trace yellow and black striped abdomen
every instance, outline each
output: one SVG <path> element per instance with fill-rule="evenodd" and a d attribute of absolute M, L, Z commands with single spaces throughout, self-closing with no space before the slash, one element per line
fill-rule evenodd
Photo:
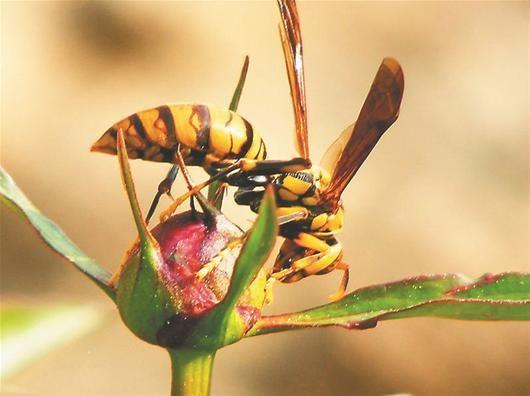
<path fill-rule="evenodd" d="M 120 121 L 107 130 L 103 135 L 92 147 L 92 151 L 116 154 L 116 135 L 118 128 L 124 131 L 126 144 L 130 157 L 159 162 L 173 162 L 173 152 L 179 144 L 185 158 L 191 163 L 207 154 L 219 161 L 237 158 L 266 159 L 266 152 L 264 142 L 248 121 L 231 111 L 198 104 L 178 104 L 176 105 L 165 105 L 136 113 Z"/>

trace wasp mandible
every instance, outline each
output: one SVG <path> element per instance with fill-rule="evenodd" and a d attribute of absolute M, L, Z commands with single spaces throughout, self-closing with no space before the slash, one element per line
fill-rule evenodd
<path fill-rule="evenodd" d="M 280 225 L 280 235 L 285 239 L 273 268 L 271 277 L 286 283 L 294 282 L 311 275 L 325 274 L 336 269 L 345 271 L 339 289 L 330 298 L 334 300 L 340 298 L 345 292 L 349 277 L 349 267 L 342 259 L 342 245 L 336 238 L 343 228 L 343 210 L 341 194 L 383 134 L 397 119 L 404 89 L 404 79 L 402 70 L 398 62 L 391 58 L 385 58 L 381 63 L 356 122 L 345 129 L 337 140 L 329 147 L 320 164 L 304 170 L 279 174 L 271 180 L 276 192 L 278 217 L 303 213 L 303 218 Z M 295 0 L 278 0 L 281 15 L 280 32 L 294 111 L 296 146 L 301 157 L 309 160 L 309 153 L 302 40 Z M 255 186 L 250 186 L 247 190 L 241 189 L 236 192 L 235 199 L 238 204 L 250 206 L 253 211 L 257 210 L 264 190 L 255 190 Z"/>

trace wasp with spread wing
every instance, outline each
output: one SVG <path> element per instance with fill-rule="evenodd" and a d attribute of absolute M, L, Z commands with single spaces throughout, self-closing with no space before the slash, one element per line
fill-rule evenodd
<path fill-rule="evenodd" d="M 343 210 L 341 194 L 383 134 L 398 117 L 404 86 L 403 72 L 398 62 L 391 58 L 385 58 L 381 64 L 356 122 L 347 128 L 326 152 L 320 166 L 294 172 L 281 174 L 272 180 L 276 192 L 278 217 L 303 212 L 303 218 L 280 225 L 280 235 L 286 238 L 277 257 L 271 276 L 279 281 L 287 283 L 294 282 L 310 275 L 324 274 L 336 269 L 343 270 L 344 274 L 338 291 L 329 298 L 338 299 L 344 294 L 348 281 L 348 265 L 342 261 L 342 245 L 335 237 L 343 228 Z M 297 149 L 301 157 L 309 160 L 309 152 L 305 92 L 302 39 L 299 24 L 299 18 L 294 0 L 278 0 L 282 20 L 280 32 L 290 87 L 294 113 Z M 235 198 L 237 203 L 249 206 L 256 211 L 264 191 L 249 188 L 237 190 Z"/>

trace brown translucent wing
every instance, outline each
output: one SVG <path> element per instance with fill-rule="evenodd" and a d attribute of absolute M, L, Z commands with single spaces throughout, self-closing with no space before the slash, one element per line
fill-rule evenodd
<path fill-rule="evenodd" d="M 355 124 L 346 129 L 339 138 L 325 154 L 323 163 L 333 168 L 328 169 L 331 173 L 331 183 L 323 195 L 322 200 L 336 206 L 340 199 L 341 194 L 385 131 L 394 123 L 398 116 L 404 88 L 404 81 L 402 69 L 397 61 L 391 58 L 385 58 L 381 64 Z"/>
<path fill-rule="evenodd" d="M 322 158 L 319 165 L 327 171 L 331 175 L 336 167 L 339 160 L 352 134 L 355 122 L 344 129 L 339 136 L 328 148 Z"/>
<path fill-rule="evenodd" d="M 309 154 L 306 107 L 305 86 L 303 62 L 303 55 L 302 40 L 299 23 L 299 19 L 295 1 L 293 0 L 278 0 L 279 7 L 282 21 L 279 26 L 280 30 L 280 34 L 289 81 L 294 114 L 296 134 L 296 148 L 301 157 L 309 159 Z"/>

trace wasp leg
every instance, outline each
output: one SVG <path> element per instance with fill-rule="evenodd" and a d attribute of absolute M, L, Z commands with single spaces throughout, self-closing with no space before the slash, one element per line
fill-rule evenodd
<path fill-rule="evenodd" d="M 264 194 L 264 190 L 262 189 L 256 191 L 253 186 L 249 187 L 240 186 L 234 194 L 234 200 L 236 204 L 244 206 L 249 206 L 253 212 L 255 208 L 259 206 Z"/>
<path fill-rule="evenodd" d="M 219 214 L 218 210 L 208 202 L 201 192 L 194 187 L 190 176 L 181 153 L 178 151 L 175 155 L 175 159 L 183 175 L 189 191 L 178 198 L 171 204 L 169 208 L 160 214 L 160 222 L 166 221 L 185 200 L 193 196 L 197 199 L 207 218 L 212 219 Z"/>
<path fill-rule="evenodd" d="M 299 157 L 300 158 L 294 158 L 290 160 L 262 160 L 258 161 L 254 160 L 243 160 L 242 163 L 241 171 L 253 175 L 271 175 L 283 173 L 289 173 L 311 168 L 311 162 L 307 159 Z"/>
<path fill-rule="evenodd" d="M 314 275 L 319 273 L 327 269 L 335 263 L 340 257 L 340 249 L 335 245 L 330 247 L 327 251 L 317 253 L 304 257 L 293 262 L 291 267 L 272 274 L 273 277 L 281 281 L 287 281 L 288 283 L 290 277 L 297 273 L 301 273 L 305 276 Z"/>
<path fill-rule="evenodd" d="M 227 176 L 234 171 L 248 172 L 252 174 L 270 174 L 286 172 L 293 172 L 298 170 L 305 169 L 311 165 L 309 160 L 302 158 L 297 158 L 287 161 L 265 160 L 253 160 L 243 158 L 234 162 L 229 166 L 223 169 L 209 179 L 190 188 L 188 192 L 175 199 L 169 208 L 161 214 L 160 219 L 162 221 L 166 220 L 176 209 L 179 206 L 192 195 L 197 195 L 198 192 L 210 184 Z"/>
<path fill-rule="evenodd" d="M 234 199 L 237 204 L 246 206 L 250 206 L 251 210 L 257 212 L 264 193 L 264 190 L 255 191 L 249 188 L 240 187 L 234 194 Z M 309 215 L 309 211 L 307 208 L 300 206 L 293 206 L 289 207 L 277 207 L 276 212 L 279 226 L 292 222 L 306 219 Z"/>
<path fill-rule="evenodd" d="M 330 247 L 327 251 L 321 252 L 305 257 L 294 262 L 292 266 L 293 270 L 301 270 L 307 275 L 314 275 L 319 273 L 329 268 L 340 258 L 341 250 L 339 246 L 335 245 Z"/>
<path fill-rule="evenodd" d="M 197 211 L 195 205 L 195 200 L 193 195 L 190 199 L 190 207 L 191 215 L 193 219 L 193 220 L 197 220 Z"/>
<path fill-rule="evenodd" d="M 330 245 L 324 241 L 308 233 L 299 233 L 292 241 L 302 247 L 319 252 L 314 254 L 303 257 L 293 261 L 290 267 L 272 274 L 271 276 L 283 282 L 292 282 L 300 279 L 305 276 L 320 274 L 329 272 L 334 269 L 342 269 L 344 273 L 340 286 L 337 292 L 329 297 L 334 301 L 342 297 L 346 289 L 349 279 L 348 266 L 340 261 L 342 256 L 342 246 L 338 241 L 335 245 Z"/>
<path fill-rule="evenodd" d="M 334 269 L 336 269 L 344 271 L 339 288 L 336 292 L 328 296 L 328 297 L 331 301 L 335 301 L 339 300 L 344 296 L 349 280 L 349 265 L 343 262 L 339 262 L 339 263 L 335 265 Z"/>
<path fill-rule="evenodd" d="M 155 211 L 156 208 L 162 195 L 166 194 L 173 199 L 171 195 L 171 188 L 178 173 L 179 168 L 174 164 L 169 171 L 166 176 L 160 183 L 158 187 L 158 190 L 152 202 L 145 220 L 147 225 L 148 224 Z"/>
<path fill-rule="evenodd" d="M 190 197 L 193 195 L 196 195 L 204 188 L 215 181 L 220 179 L 233 171 L 238 169 L 238 164 L 234 162 L 234 164 L 224 169 L 204 182 L 198 184 L 194 186 L 188 186 L 189 190 L 181 196 L 176 198 L 169 208 L 160 215 L 160 220 L 161 222 L 165 221 L 168 217 L 172 215 L 178 207 Z"/>
<path fill-rule="evenodd" d="M 336 245 L 331 246 L 323 240 L 315 236 L 305 232 L 301 232 L 293 238 L 292 237 L 293 242 L 302 247 L 320 252 L 325 252 L 336 246 L 341 247 L 339 243 L 335 244 Z"/>
<path fill-rule="evenodd" d="M 250 188 L 263 187 L 267 185 L 271 182 L 270 176 L 264 175 L 252 175 L 241 171 L 231 174 L 224 178 L 224 181 L 230 185 L 245 188 Z M 218 169 L 213 175 L 219 171 Z"/>
<path fill-rule="evenodd" d="M 276 214 L 279 221 L 280 226 L 292 221 L 303 220 L 309 216 L 310 212 L 306 207 L 300 206 L 281 206 L 276 208 Z M 298 245 L 304 247 L 308 247 L 303 244 L 297 242 Z M 310 234 L 302 233 L 298 235 L 303 234 L 311 236 Z"/>
<path fill-rule="evenodd" d="M 215 260 L 215 258 L 210 261 L 202 266 L 197 272 L 195 276 L 196 280 L 201 281 L 218 265 L 219 260 Z"/>
<path fill-rule="evenodd" d="M 279 216 L 277 217 L 278 225 L 280 226 L 293 222 L 303 220 L 307 218 L 308 212 L 304 211 L 293 211 L 293 212 L 281 215 L 276 214 Z"/>
<path fill-rule="evenodd" d="M 204 196 L 199 190 L 192 197 L 196 198 L 200 205 L 205 215 L 210 219 L 214 219 L 219 212 Z M 179 150 L 176 155 L 177 164 L 180 168 L 184 178 L 187 186 L 189 190 L 194 188 L 193 182 L 185 164 L 184 159 L 182 155 Z"/>
<path fill-rule="evenodd" d="M 243 235 L 243 236 L 235 238 L 228 243 L 223 250 L 220 251 L 217 255 L 212 258 L 206 263 L 196 272 L 195 277 L 196 280 L 201 281 L 206 277 L 214 270 L 218 267 L 229 257 L 235 253 L 237 254 L 239 252 L 234 249 L 242 245 L 246 234 Z"/>
<path fill-rule="evenodd" d="M 211 164 L 211 167 L 219 169 L 222 171 L 226 169 L 234 166 L 242 172 L 252 175 L 270 175 L 294 172 L 310 168 L 311 166 L 311 161 L 302 157 L 298 157 L 288 160 L 258 160 L 245 158 L 241 158 L 236 160 L 226 160 L 218 161 L 212 156 L 208 154 L 203 162 Z"/>

